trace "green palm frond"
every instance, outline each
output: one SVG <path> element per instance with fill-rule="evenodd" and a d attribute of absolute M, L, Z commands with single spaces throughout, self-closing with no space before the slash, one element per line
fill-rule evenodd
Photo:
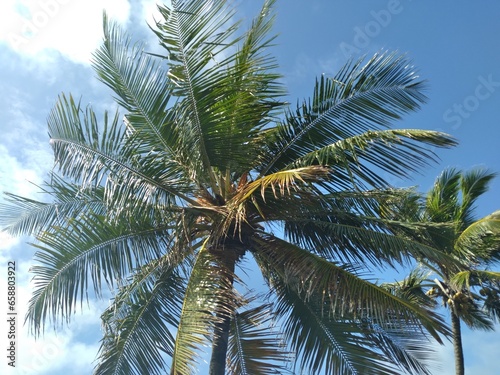
<path fill-rule="evenodd" d="M 435 181 L 434 185 L 427 194 L 426 208 L 426 212 L 429 221 L 438 222 L 454 222 L 460 209 L 459 195 L 460 187 L 460 171 L 453 168 L 449 168 L 442 172 Z"/>
<path fill-rule="evenodd" d="M 379 267 L 386 265 L 393 266 L 397 263 L 402 264 L 409 263 L 413 259 L 433 259 L 456 269 L 458 261 L 446 253 L 440 252 L 420 239 L 396 235 L 402 232 L 408 232 L 412 230 L 422 232 L 424 228 L 420 228 L 416 225 L 411 226 L 396 222 L 387 223 L 372 217 L 366 217 L 340 211 L 330 211 L 330 216 L 303 218 L 298 217 L 285 220 L 285 234 L 293 243 L 297 243 L 306 248 L 329 259 L 345 262 L 364 263 L 368 266 L 370 263 Z"/>
<path fill-rule="evenodd" d="M 434 298 L 430 297 L 424 288 L 428 287 L 433 284 L 429 278 L 432 272 L 424 272 L 421 268 L 417 268 L 410 271 L 410 273 L 402 281 L 386 282 L 379 285 L 381 287 L 387 290 L 391 293 L 403 299 L 411 301 L 413 303 L 432 308 L 437 307 L 437 303 Z"/>
<path fill-rule="evenodd" d="M 334 315 L 351 314 L 355 317 L 361 317 L 367 312 L 373 321 L 381 325 L 391 322 L 391 316 L 397 316 L 400 321 L 417 326 L 421 324 L 436 340 L 441 341 L 438 333 L 448 335 L 448 330 L 441 326 L 441 319 L 433 312 L 397 297 L 380 287 L 359 277 L 345 268 L 273 236 L 269 236 L 265 239 L 254 239 L 261 250 L 257 256 L 262 257 L 267 262 L 265 275 L 271 272 L 279 273 L 289 287 L 296 288 L 305 301 L 312 295 L 321 296 L 328 307 L 326 311 Z"/>
<path fill-rule="evenodd" d="M 106 209 L 103 199 L 103 188 L 98 186 L 90 189 L 82 190 L 79 185 L 72 184 L 55 174 L 50 174 L 50 181 L 39 187 L 41 192 L 52 198 L 52 201 L 39 201 L 23 197 L 10 193 L 5 193 L 5 199 L 6 203 L 0 205 L 0 225 L 7 231 L 13 235 L 36 235 L 37 233 L 45 231 L 54 226 L 65 226 L 66 222 L 71 218 L 88 211 L 96 214 L 103 215 Z"/>
<path fill-rule="evenodd" d="M 374 327 L 370 327 L 372 332 L 365 333 L 368 339 L 393 363 L 408 374 L 431 374 L 427 367 L 432 363 L 436 363 L 436 353 L 431 341 L 419 332 L 421 331 L 411 329 L 408 331 L 397 329 L 391 329 L 390 327 L 383 329 L 375 325 Z"/>
<path fill-rule="evenodd" d="M 259 306 L 247 309 L 241 312 L 237 312 L 232 319 L 229 339 L 228 356 L 228 373 L 235 375 L 269 374 L 286 373 L 286 363 L 290 361 L 290 354 L 286 352 L 284 342 L 279 333 L 274 331 L 272 326 L 275 319 L 273 312 L 272 305 L 268 304 L 264 304 Z"/>
<path fill-rule="evenodd" d="M 94 53 L 93 68 L 97 73 L 100 80 L 115 92 L 117 103 L 128 111 L 126 116 L 129 130 L 134 132 L 140 139 L 147 151 L 160 150 L 171 159 L 177 160 L 178 135 L 176 133 L 176 124 L 171 117 L 171 113 L 167 110 L 170 104 L 172 85 L 167 76 L 166 67 L 150 56 L 143 53 L 145 45 L 138 43 L 131 46 L 131 40 L 117 25 L 109 23 L 106 15 L 104 15 L 104 44 Z"/>
<path fill-rule="evenodd" d="M 83 187 L 99 185 L 108 162 L 122 163 L 126 156 L 123 152 L 123 145 L 126 140 L 125 130 L 120 127 L 118 111 L 111 120 L 105 111 L 103 124 L 99 124 L 95 112 L 88 106 L 85 111 L 81 108 L 80 103 L 76 103 L 71 95 L 67 97 L 63 93 L 50 113 L 48 120 L 49 134 L 51 138 L 50 143 L 53 147 L 55 163 L 59 166 L 62 174 L 80 182 Z"/>
<path fill-rule="evenodd" d="M 210 109 L 219 98 L 215 97 L 213 91 L 224 76 L 217 64 L 225 64 L 217 60 L 220 54 L 236 43 L 238 39 L 228 40 L 238 26 L 229 24 L 234 11 L 230 10 L 224 1 L 208 2 L 199 0 L 191 1 L 174 0 L 171 4 L 171 8 L 164 6 L 157 7 L 165 20 L 157 23 L 155 32 L 159 38 L 161 44 L 167 51 L 169 66 L 168 76 L 174 85 L 173 94 L 180 100 L 176 106 L 177 118 L 182 120 L 180 127 L 183 148 L 191 154 L 190 164 L 196 173 L 196 178 L 199 183 L 207 184 L 216 192 L 216 179 L 212 169 L 210 131 L 214 125 L 217 118 L 211 114 Z M 208 177 L 208 181 L 199 180 Z"/>
<path fill-rule="evenodd" d="M 477 199 L 487 191 L 491 180 L 497 175 L 485 169 L 474 169 L 463 173 L 462 173 L 460 181 L 460 186 L 462 201 L 460 209 L 460 219 L 463 223 L 464 227 L 468 226 L 474 222 L 475 220 L 473 213 Z"/>
<path fill-rule="evenodd" d="M 372 374 L 401 374 L 401 368 L 407 368 L 410 373 L 423 370 L 418 358 L 411 352 L 413 348 L 418 351 L 417 346 L 412 348 L 411 336 L 420 338 L 419 350 L 426 346 L 419 326 L 394 315 L 392 320 L 386 310 L 385 322 L 375 323 L 376 319 L 371 318 L 368 307 L 355 313 L 351 310 L 341 312 L 331 306 L 332 292 L 315 290 L 285 265 L 284 269 L 259 252 L 256 258 L 270 284 L 272 291 L 278 300 L 276 310 L 282 321 L 284 333 L 297 355 L 297 363 L 309 374 L 327 373 L 332 374 L 355 374 L 367 371 Z M 325 269 L 309 267 L 308 273 L 318 279 L 326 273 Z M 393 333 L 406 331 L 409 336 L 398 338 L 389 331 L 382 333 L 384 328 L 395 329 Z M 356 297 L 360 288 L 351 284 L 351 290 Z M 405 359 L 401 362 L 390 360 L 394 358 Z M 345 304 L 353 303 L 346 298 Z M 294 256 L 288 253 L 287 259 Z M 283 258 L 276 261 L 283 262 Z"/>
<path fill-rule="evenodd" d="M 207 151 L 212 165 L 223 171 L 232 171 L 234 179 L 253 168 L 266 133 L 261 131 L 264 127 L 268 127 L 284 103 L 279 99 L 285 93 L 279 82 L 280 75 L 273 71 L 277 64 L 274 58 L 266 53 L 274 38 L 268 35 L 274 19 L 273 5 L 276 0 L 269 0 L 264 2 L 261 10 L 249 29 L 243 36 L 240 43 L 225 54 L 231 53 L 224 60 L 216 63 L 224 74 L 217 78 L 218 82 L 206 94 L 215 99 L 210 105 L 210 112 L 213 117 L 210 126 L 204 129 L 208 146 Z"/>
<path fill-rule="evenodd" d="M 235 310 L 240 300 L 232 288 L 232 279 L 235 275 L 222 267 L 220 259 L 210 252 L 209 239 L 207 237 L 198 253 L 187 284 L 175 342 L 175 348 L 172 356 L 171 375 L 181 375 L 193 373 L 200 358 L 201 346 L 207 343 L 208 339 L 217 334 L 216 327 L 222 316 L 231 316 Z"/>
<path fill-rule="evenodd" d="M 117 102 L 128 111 L 124 118 L 127 131 L 127 143 L 132 145 L 136 163 L 132 181 L 142 180 L 141 184 L 147 183 L 153 186 L 142 193 L 149 194 L 160 185 L 166 186 L 175 181 L 180 185 L 188 184 L 191 174 L 186 154 L 179 139 L 179 133 L 178 124 L 175 119 L 175 112 L 171 110 L 170 100 L 172 89 L 172 84 L 167 75 L 167 67 L 143 52 L 144 45 L 140 44 L 131 45 L 131 40 L 117 25 L 109 23 L 105 14 L 104 19 L 104 44 L 94 54 L 93 66 L 101 80 L 115 92 Z M 121 193 L 125 200 L 130 201 L 132 197 L 129 190 L 143 189 L 135 184 L 131 187 L 127 184 L 121 185 L 125 181 L 130 179 L 125 175 L 120 181 L 116 181 L 115 185 L 127 187 L 129 189 L 115 189 L 115 195 Z M 151 167 L 146 171 L 146 165 Z"/>
<path fill-rule="evenodd" d="M 334 143 L 315 150 L 295 160 L 292 165 L 296 167 L 300 167 L 318 164 L 328 166 L 336 177 L 332 183 L 336 187 L 343 187 L 337 185 L 337 181 L 346 182 L 350 181 L 357 185 L 368 184 L 372 186 L 384 186 L 388 184 L 381 175 L 380 171 L 385 171 L 391 175 L 406 178 L 413 172 L 417 171 L 433 159 L 432 153 L 422 147 L 423 142 L 434 146 L 447 147 L 455 144 L 447 135 L 438 132 L 413 129 L 404 129 L 402 130 L 389 130 L 369 131 L 339 140 Z"/>
<path fill-rule="evenodd" d="M 177 170 L 169 168 L 170 162 L 151 152 L 144 156 L 138 153 L 137 146 L 130 142 L 125 130 L 120 125 L 118 112 L 110 122 L 106 112 L 103 121 L 100 125 L 93 110 L 89 106 L 84 112 L 71 96 L 62 95 L 50 115 L 48 122 L 50 135 L 56 163 L 63 175 L 81 184 L 82 188 L 97 186 L 106 186 L 106 192 L 105 196 L 108 206 L 125 207 L 133 208 L 144 202 L 153 202 L 157 204 L 169 205 L 176 196 L 186 201 L 193 201 L 182 193 L 185 189 L 185 181 L 178 178 Z"/>
<path fill-rule="evenodd" d="M 133 269 L 160 257 L 168 243 L 170 226 L 150 227 L 147 223 L 139 222 L 117 225 L 112 225 L 101 216 L 88 214 L 76 220 L 71 220 L 66 227 L 56 228 L 52 231 L 42 233 L 38 238 L 39 244 L 33 245 L 40 250 L 34 255 L 38 265 L 33 266 L 31 270 L 34 274 L 34 292 L 30 301 L 26 319 L 31 323 L 34 334 L 39 334 L 48 318 L 56 322 L 59 316 L 62 320 L 69 320 L 78 302 L 82 303 L 84 298 L 88 298 L 88 288 L 92 289 L 99 296 L 103 282 L 113 285 L 126 277 Z"/>
<path fill-rule="evenodd" d="M 102 341 L 97 365 L 94 371 L 95 375 L 124 374 L 164 374 L 166 370 L 165 355 L 172 355 L 175 343 L 172 331 L 178 324 L 178 312 L 182 303 L 184 280 L 165 259 L 161 259 L 141 268 L 116 295 L 111 305 L 102 315 L 104 334 Z"/>
<path fill-rule="evenodd" d="M 363 66 L 363 58 L 353 64 L 346 64 L 336 76 L 330 79 L 323 76 L 316 84 L 312 100 L 299 105 L 295 113 L 288 113 L 285 122 L 277 128 L 268 146 L 269 150 L 263 156 L 262 167 L 258 170 L 262 175 L 279 170 L 312 152 L 339 141 L 359 134 L 389 126 L 393 120 L 400 118 L 404 114 L 418 108 L 425 98 L 421 91 L 423 83 L 419 81 L 415 71 L 406 58 L 398 55 L 385 53 L 373 57 Z"/>
<path fill-rule="evenodd" d="M 461 271 L 456 273 L 451 277 L 450 281 L 455 285 L 457 289 L 470 289 L 471 287 L 483 285 L 481 284 L 486 283 L 500 283 L 500 272 L 491 271 L 485 270 L 474 270 Z"/>
<path fill-rule="evenodd" d="M 476 221 L 470 225 L 460 234 L 455 243 L 455 247 L 458 253 L 469 249 L 473 249 L 473 254 L 479 261 L 479 259 L 486 264 L 500 260 L 500 211 L 497 211 Z"/>

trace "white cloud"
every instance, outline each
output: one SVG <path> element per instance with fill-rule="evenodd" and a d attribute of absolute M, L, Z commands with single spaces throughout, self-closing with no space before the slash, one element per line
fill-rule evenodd
<path fill-rule="evenodd" d="M 104 8 L 110 17 L 119 22 L 124 23 L 128 19 L 130 7 L 129 1 L 123 0 L 89 0 L 85 1 L 71 0 L 2 0 L 0 7 L 0 41 L 6 42 L 13 49 L 22 54 L 42 59 L 49 59 L 54 52 L 59 53 L 73 61 L 88 64 L 91 55 L 102 39 L 102 13 Z"/>
<path fill-rule="evenodd" d="M 37 164 L 32 164 L 35 168 L 27 168 L 20 164 L 16 157 L 9 153 L 9 151 L 2 145 L 0 145 L 0 160 L 3 160 L 0 164 L 0 191 L 12 192 L 19 195 L 30 197 L 32 197 L 39 189 L 32 184 L 40 184 L 42 181 L 42 177 L 39 170 L 35 170 Z"/>
<path fill-rule="evenodd" d="M 157 4 L 163 4 L 170 7 L 170 1 L 159 2 L 156 0 L 147 0 L 145 1 L 141 1 L 142 11 L 142 16 L 141 18 L 145 20 L 149 25 L 153 26 L 156 23 L 154 22 L 162 19 L 159 10 L 158 12 Z"/>

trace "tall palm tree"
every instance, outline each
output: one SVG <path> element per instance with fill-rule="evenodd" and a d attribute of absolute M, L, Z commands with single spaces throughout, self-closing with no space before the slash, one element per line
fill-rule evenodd
<path fill-rule="evenodd" d="M 432 306 L 434 301 L 440 299 L 443 306 L 449 309 L 451 320 L 452 335 L 454 350 L 456 375 L 464 375 L 464 357 L 461 330 L 461 320 L 471 328 L 493 330 L 495 322 L 500 322 L 500 273 L 490 268 L 500 262 L 500 210 L 479 219 L 474 215 L 475 205 L 479 197 L 487 191 L 490 182 L 496 175 L 483 169 L 476 169 L 466 172 L 451 168 L 444 171 L 437 179 L 418 209 L 415 219 L 424 225 L 432 224 L 427 231 L 433 246 L 438 250 L 454 257 L 461 263 L 461 268 L 444 264 L 432 257 L 419 260 L 423 268 L 418 272 L 413 272 L 403 282 L 384 285 L 390 290 L 401 297 Z M 415 199 L 408 206 L 417 207 Z"/>
<path fill-rule="evenodd" d="M 171 0 L 171 6 L 158 7 L 162 17 L 153 28 L 165 53 L 152 55 L 104 17 L 104 42 L 94 55 L 93 65 L 100 80 L 112 89 L 124 115 L 106 112 L 101 120 L 89 105 L 84 107 L 70 95 L 61 95 L 47 120 L 55 161 L 55 171 L 41 188 L 51 198 L 43 202 L 9 194 L 0 216 L 10 234 L 36 234 L 36 266 L 32 267 L 35 288 L 26 317 L 36 335 L 41 333 L 47 321 L 69 321 L 76 305 L 86 299 L 90 288 L 99 297 L 106 283 L 115 293 L 110 306 L 102 315 L 104 334 L 94 374 L 161 374 L 169 365 L 171 375 L 194 373 L 204 346 L 211 346 L 210 374 L 271 374 L 288 369 L 292 360 L 296 369 L 311 373 L 366 374 L 428 373 L 421 361 L 428 353 L 428 341 L 415 340 L 425 333 L 440 341 L 440 335 L 449 333 L 438 315 L 424 307 L 406 302 L 361 277 L 367 269 L 404 262 L 414 257 L 436 256 L 427 245 L 390 234 L 398 226 L 382 220 L 376 211 L 381 201 L 404 199 L 406 191 L 389 188 L 381 173 L 402 177 L 434 160 L 429 148 L 455 145 L 447 135 L 434 131 L 390 129 L 393 121 L 418 108 L 424 100 L 423 85 L 405 57 L 386 53 L 345 65 L 332 79 L 322 76 L 315 83 L 312 99 L 302 101 L 293 111 L 282 99 L 284 95 L 274 59 L 268 55 L 274 0 L 268 0 L 248 30 L 241 33 L 225 0 Z M 270 291 L 264 298 L 246 292 L 242 276 L 244 261 L 253 258 Z M 267 330 L 279 323 L 279 332 Z M 444 255 L 439 259 L 444 263 L 450 259 Z"/>

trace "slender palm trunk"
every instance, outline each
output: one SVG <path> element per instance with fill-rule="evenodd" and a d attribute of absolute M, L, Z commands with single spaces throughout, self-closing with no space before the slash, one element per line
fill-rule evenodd
<path fill-rule="evenodd" d="M 451 319 L 453 340 L 455 363 L 456 375 L 464 375 L 464 357 L 463 352 L 461 332 L 460 319 L 457 315 L 452 307 L 450 308 L 451 314 Z"/>
<path fill-rule="evenodd" d="M 227 308 L 220 306 L 217 311 L 216 314 L 218 322 L 215 325 L 211 359 L 209 369 L 209 375 L 225 375 L 226 359 L 231 321 L 232 313 L 226 310 Z M 236 255 L 230 251 L 225 254 L 224 253 L 221 262 L 225 267 L 228 283 L 224 286 L 227 288 L 232 289 L 234 278 L 234 273 L 236 261 Z"/>
<path fill-rule="evenodd" d="M 231 319 L 228 315 L 222 316 L 217 316 L 222 319 L 217 325 L 215 330 L 219 332 L 214 338 L 209 370 L 209 375 L 225 375 L 226 359 L 228 345 L 229 333 Z"/>

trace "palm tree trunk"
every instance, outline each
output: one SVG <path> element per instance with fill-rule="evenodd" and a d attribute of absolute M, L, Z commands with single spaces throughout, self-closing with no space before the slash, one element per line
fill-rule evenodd
<path fill-rule="evenodd" d="M 454 351 L 456 375 L 464 375 L 464 357 L 463 352 L 461 332 L 460 319 L 455 312 L 452 306 L 450 305 L 452 330 Z"/>
<path fill-rule="evenodd" d="M 209 371 L 209 375 L 225 375 L 226 357 L 228 345 L 229 333 L 231 318 L 226 314 L 223 316 L 218 315 L 218 318 L 221 318 L 221 322 L 217 323 L 215 330 L 219 332 L 215 336 L 213 343 L 212 352 L 210 363 Z"/>
<path fill-rule="evenodd" d="M 227 310 L 227 306 L 220 306 L 216 311 L 217 322 L 214 328 L 214 336 L 209 371 L 209 375 L 225 375 L 226 359 L 231 321 L 232 313 Z M 236 260 L 235 254 L 231 251 L 224 251 L 221 257 L 221 263 L 225 268 L 225 272 L 227 276 L 227 284 L 223 286 L 227 289 L 221 294 L 226 294 L 225 291 L 229 290 L 228 296 L 230 295 L 234 280 L 234 275 Z"/>

